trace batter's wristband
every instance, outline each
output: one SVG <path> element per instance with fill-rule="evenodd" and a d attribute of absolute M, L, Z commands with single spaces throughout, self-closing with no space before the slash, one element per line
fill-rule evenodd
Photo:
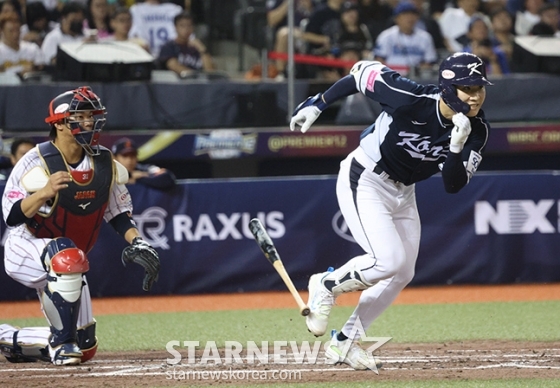
<path fill-rule="evenodd" d="M 457 154 L 461 154 L 463 147 L 463 145 L 454 144 L 450 144 L 450 151 L 453 153 Z"/>

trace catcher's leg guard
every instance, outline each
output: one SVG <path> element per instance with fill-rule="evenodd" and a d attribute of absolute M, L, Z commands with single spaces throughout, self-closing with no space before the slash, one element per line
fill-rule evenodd
<path fill-rule="evenodd" d="M 95 319 L 91 323 L 78 329 L 77 332 L 77 344 L 80 348 L 83 354 L 81 358 L 82 363 L 87 361 L 93 358 L 96 353 L 98 345 L 98 340 L 95 334 L 96 328 L 96 323 Z"/>
<path fill-rule="evenodd" d="M 324 286 L 332 293 L 335 298 L 344 293 L 364 290 L 372 286 L 373 284 L 367 281 L 364 276 L 363 271 L 374 265 L 374 261 L 367 255 L 363 255 L 352 259 L 342 266 L 334 271 L 326 274 L 322 280 Z"/>
<path fill-rule="evenodd" d="M 47 348 L 47 340 L 49 333 L 48 327 L 27 328 L 22 329 L 3 323 L 0 327 L 0 354 L 4 355 L 9 362 L 16 363 L 43 361 L 50 361 L 50 357 Z"/>
<path fill-rule="evenodd" d="M 83 355 L 77 344 L 77 324 L 83 280 L 82 275 L 89 270 L 89 263 L 84 253 L 68 238 L 57 238 L 48 243 L 42 255 L 42 260 L 47 271 L 47 284 L 41 298 L 44 312 L 51 326 L 51 336 L 49 340 L 49 352 L 53 363 L 57 365 L 79 364 Z"/>

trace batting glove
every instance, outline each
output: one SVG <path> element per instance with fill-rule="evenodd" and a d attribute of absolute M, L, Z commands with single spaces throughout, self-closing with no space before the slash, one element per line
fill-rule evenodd
<path fill-rule="evenodd" d="M 301 126 L 300 131 L 304 134 L 316 120 L 322 112 L 327 106 L 327 104 L 323 102 L 321 92 L 316 95 L 308 98 L 297 106 L 294 111 L 290 123 L 290 130 L 294 131 L 297 125 Z"/>
<path fill-rule="evenodd" d="M 152 247 L 140 237 L 134 237 L 132 244 L 125 248 L 122 253 L 122 260 L 124 267 L 129 263 L 135 263 L 141 265 L 145 271 L 145 275 L 143 281 L 143 290 L 148 291 L 151 289 L 153 282 L 158 280 L 158 278 L 160 267 L 160 260 L 158 254 L 153 247 Z"/>
<path fill-rule="evenodd" d="M 451 132 L 450 151 L 456 153 L 460 153 L 462 150 L 467 139 L 471 132 L 471 124 L 469 118 L 462 113 L 458 113 L 453 116 L 452 120 L 455 125 Z"/>

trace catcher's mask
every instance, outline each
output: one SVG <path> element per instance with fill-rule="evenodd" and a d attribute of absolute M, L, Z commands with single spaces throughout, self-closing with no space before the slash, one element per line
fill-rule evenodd
<path fill-rule="evenodd" d="M 467 114 L 470 110 L 470 106 L 466 103 L 460 100 L 457 94 L 456 86 L 480 86 L 493 85 L 486 77 L 486 71 L 484 62 L 477 56 L 471 53 L 462 52 L 458 52 L 445 59 L 441 64 L 439 70 L 439 84 L 443 101 L 457 113 L 462 113 Z"/>
<path fill-rule="evenodd" d="M 74 90 L 68 91 L 54 98 L 49 105 L 49 117 L 45 118 L 45 122 L 53 126 L 57 123 L 63 123 L 69 125 L 71 131 L 77 143 L 80 144 L 89 155 L 99 155 L 99 142 L 100 132 L 105 124 L 106 109 L 102 104 L 98 96 L 93 92 L 89 86 L 83 86 Z"/>

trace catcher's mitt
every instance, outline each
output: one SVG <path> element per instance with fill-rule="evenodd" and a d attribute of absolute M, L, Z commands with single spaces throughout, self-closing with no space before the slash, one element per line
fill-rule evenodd
<path fill-rule="evenodd" d="M 132 244 L 125 248 L 122 253 L 122 260 L 124 267 L 129 263 L 133 262 L 142 266 L 145 270 L 145 276 L 143 282 L 143 290 L 148 291 L 151 289 L 153 282 L 158 280 L 158 276 L 160 268 L 160 260 L 158 254 L 154 248 L 152 247 L 140 237 L 135 237 Z"/>

